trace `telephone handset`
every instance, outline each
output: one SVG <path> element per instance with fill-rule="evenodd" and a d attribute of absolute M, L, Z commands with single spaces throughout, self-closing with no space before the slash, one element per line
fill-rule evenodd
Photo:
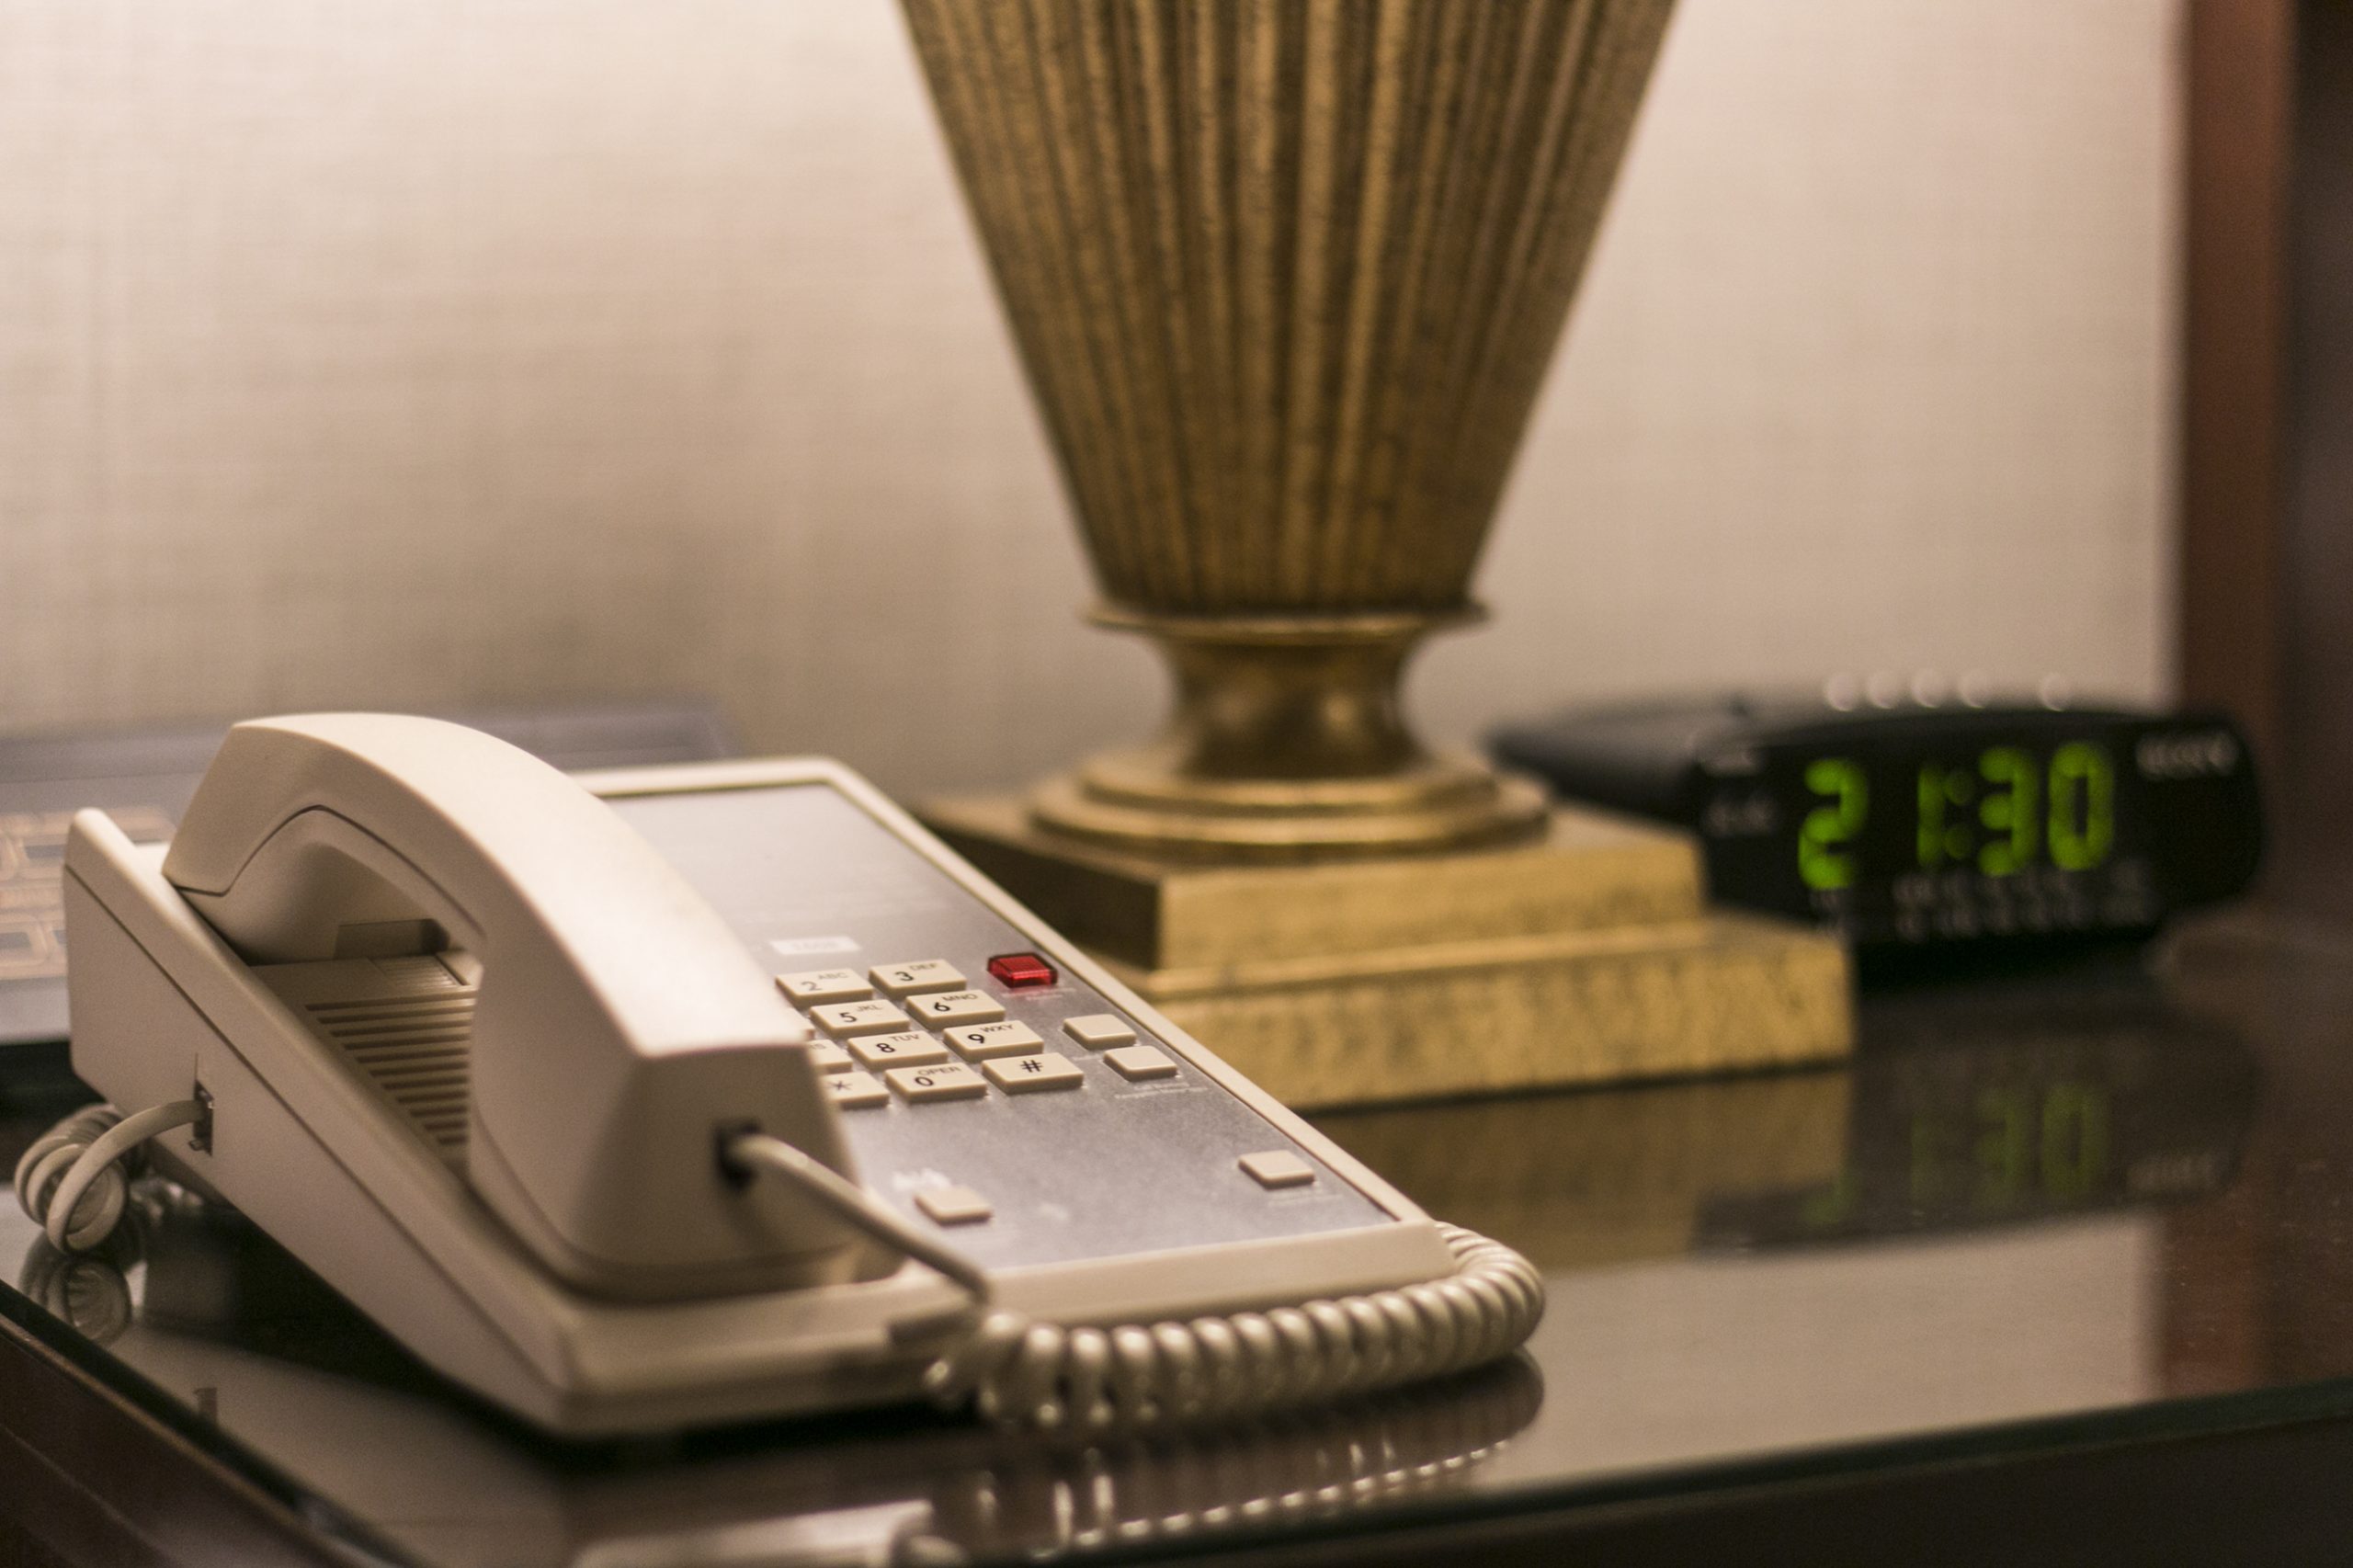
<path fill-rule="evenodd" d="M 1311 1398 L 1472 1365 L 1518 1345 L 1541 1308 L 1533 1270 L 1497 1244 L 1439 1226 L 1095 967 L 853 774 L 824 761 L 689 765 L 572 779 L 506 744 L 447 722 L 392 715 L 329 714 L 255 722 L 232 730 L 168 848 L 134 845 L 99 812 L 76 817 L 65 860 L 75 1069 L 128 1117 L 85 1116 L 34 1147 L 17 1169 L 17 1192 L 62 1244 L 92 1244 L 120 1209 L 127 1157 L 235 1205 L 429 1363 L 513 1413 L 567 1434 L 645 1429 L 904 1399 L 923 1389 L 1010 1421 L 1105 1426 Z"/>

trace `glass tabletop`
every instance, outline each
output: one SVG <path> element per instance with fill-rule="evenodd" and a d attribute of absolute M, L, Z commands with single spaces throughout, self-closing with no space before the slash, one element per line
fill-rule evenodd
<path fill-rule="evenodd" d="M 151 1186 L 139 1233 L 88 1259 L 56 1256 L 10 1204 L 0 1221 L 1 1313 L 337 1537 L 395 1562 L 446 1565 L 983 1562 L 1216 1546 L 1265 1534 L 1638 1496 L 1667 1497 L 1967 1453 L 2004 1453 L 2353 1412 L 2353 941 L 2242 917 L 2189 929 L 2157 949 L 2030 976 L 1927 983 L 1869 998 L 1858 1059 L 1836 1070 L 1326 1114 L 1317 1123 L 1430 1210 L 1523 1250 L 1546 1272 L 1551 1307 L 1525 1355 L 1472 1376 L 1242 1427 L 1074 1448 L 1006 1437 L 928 1412 L 897 1410 L 624 1444 L 562 1445 L 528 1433 L 438 1381 L 236 1216 Z M 0 1062 L 0 1156 L 14 1154 L 82 1096 L 54 1052 Z"/>

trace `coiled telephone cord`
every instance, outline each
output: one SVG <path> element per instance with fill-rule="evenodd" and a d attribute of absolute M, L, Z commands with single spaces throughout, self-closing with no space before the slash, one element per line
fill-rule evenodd
<path fill-rule="evenodd" d="M 71 1115 L 33 1143 L 20 1158 L 14 1171 L 14 1190 L 23 1212 L 41 1224 L 51 1245 L 64 1252 L 85 1252 L 99 1244 L 119 1225 L 128 1206 L 131 1181 L 143 1167 L 143 1144 L 165 1131 L 202 1121 L 210 1109 L 204 1100 L 193 1098 L 156 1106 L 127 1117 L 108 1105 L 93 1105 Z"/>
<path fill-rule="evenodd" d="M 748 1131 L 725 1137 L 719 1153 L 722 1172 L 741 1182 L 758 1171 L 786 1179 L 857 1231 L 945 1276 L 970 1297 L 979 1323 L 924 1373 L 923 1391 L 943 1409 L 971 1403 L 983 1418 L 1002 1427 L 1097 1434 L 1246 1414 L 1351 1394 L 1465 1369 L 1513 1350 L 1535 1329 L 1545 1302 L 1540 1277 L 1528 1261 L 1502 1244 L 1453 1225 L 1438 1227 L 1456 1266 L 1452 1274 L 1431 1281 L 1287 1307 L 1150 1324 L 1062 1326 L 993 1306 L 993 1283 L 982 1267 L 915 1226 L 839 1174 L 776 1137 Z M 195 1098 L 154 1107 L 128 1117 L 102 1105 L 77 1111 L 33 1144 L 17 1163 L 14 1183 L 18 1201 L 61 1251 L 84 1252 L 101 1244 L 122 1219 L 146 1141 L 173 1128 L 202 1122 L 210 1108 Z"/>

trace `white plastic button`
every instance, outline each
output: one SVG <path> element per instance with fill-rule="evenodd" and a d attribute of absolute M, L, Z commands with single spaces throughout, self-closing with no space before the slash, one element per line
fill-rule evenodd
<path fill-rule="evenodd" d="M 812 1060 L 821 1074 L 831 1074 L 851 1071 L 854 1064 L 848 1052 L 838 1044 L 819 1042 L 809 1047 Z"/>
<path fill-rule="evenodd" d="M 1069 1018 L 1063 1022 L 1063 1031 L 1083 1045 L 1092 1050 L 1133 1044 L 1137 1038 L 1134 1029 L 1115 1014 L 1098 1014 Z"/>
<path fill-rule="evenodd" d="M 1242 1156 L 1238 1162 L 1241 1168 L 1262 1187 L 1272 1189 L 1310 1184 L 1315 1179 L 1315 1169 L 1298 1155 L 1288 1151 L 1274 1151 Z"/>
<path fill-rule="evenodd" d="M 978 991 L 961 990 L 940 994 L 926 994 L 911 999 L 907 1005 L 914 1016 L 929 1028 L 941 1028 L 961 1025 L 990 1023 L 1005 1017 L 1005 1007 L 998 999 Z"/>
<path fill-rule="evenodd" d="M 872 995 L 872 988 L 866 978 L 845 967 L 779 976 L 776 983 L 787 997 L 797 1005 L 804 1006 L 827 1003 L 861 1000 Z"/>
<path fill-rule="evenodd" d="M 908 1017 L 898 1007 L 884 1001 L 863 1001 L 812 1007 L 809 1016 L 824 1032 L 837 1039 L 904 1030 L 910 1026 Z"/>
<path fill-rule="evenodd" d="M 1086 1077 L 1082 1070 L 1061 1054 L 1048 1053 L 987 1060 L 983 1068 L 987 1077 L 1010 1095 L 1082 1087 Z"/>
<path fill-rule="evenodd" d="M 1147 1080 L 1174 1076 L 1177 1072 L 1176 1064 L 1158 1049 L 1138 1045 L 1112 1050 L 1105 1053 L 1104 1060 L 1124 1077 L 1131 1080 Z"/>
<path fill-rule="evenodd" d="M 880 1070 L 892 1067 L 926 1065 L 950 1060 L 947 1049 L 927 1034 L 916 1029 L 882 1035 L 858 1038 L 849 1042 L 849 1052 L 867 1066 Z"/>
<path fill-rule="evenodd" d="M 961 990 L 967 982 L 962 973 L 942 960 L 927 959 L 899 963 L 877 965 L 869 971 L 869 977 L 874 985 L 889 995 L 901 997 L 922 993 Z"/>
<path fill-rule="evenodd" d="M 1042 1050 L 1045 1041 L 1029 1025 L 1017 1021 L 1006 1021 L 947 1029 L 942 1036 L 965 1060 L 979 1061 L 995 1057 L 1024 1054 Z"/>
<path fill-rule="evenodd" d="M 971 1189 L 960 1186 L 921 1189 L 915 1194 L 915 1201 L 934 1221 L 942 1225 L 952 1225 L 983 1221 L 992 1218 L 993 1210 L 988 1200 Z"/>
<path fill-rule="evenodd" d="M 890 1096 L 881 1083 L 868 1074 L 853 1070 L 827 1076 L 824 1082 L 835 1106 L 844 1109 L 869 1108 L 887 1104 Z"/>
<path fill-rule="evenodd" d="M 977 1097 L 986 1094 L 986 1083 L 976 1070 L 957 1062 L 933 1066 L 889 1069 L 883 1075 L 892 1090 L 911 1103 Z"/>

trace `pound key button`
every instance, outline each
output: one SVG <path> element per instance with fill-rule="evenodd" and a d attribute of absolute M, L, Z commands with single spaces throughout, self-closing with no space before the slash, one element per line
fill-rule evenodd
<path fill-rule="evenodd" d="M 1050 1053 L 989 1060 L 983 1068 L 988 1078 L 1009 1095 L 1081 1087 L 1085 1081 L 1084 1072 L 1061 1054 Z"/>

